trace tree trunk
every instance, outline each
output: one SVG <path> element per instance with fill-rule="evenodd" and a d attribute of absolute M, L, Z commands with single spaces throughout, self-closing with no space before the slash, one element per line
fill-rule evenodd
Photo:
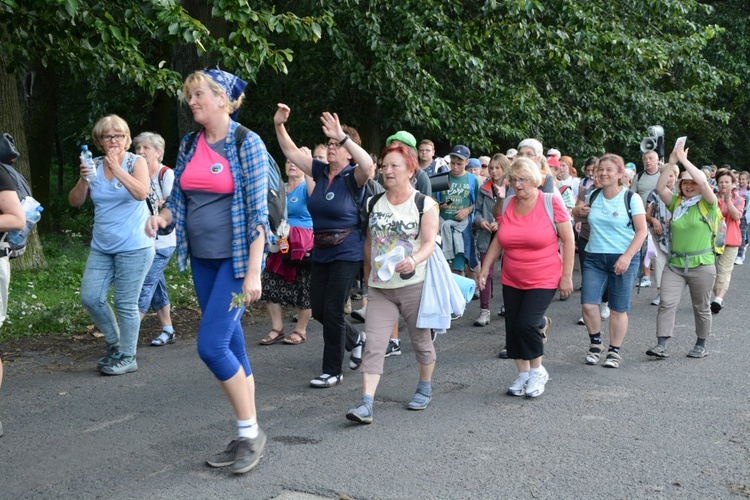
<path fill-rule="evenodd" d="M 172 60 L 173 68 L 185 77 L 194 72 L 217 64 L 217 60 L 213 59 L 215 55 L 204 54 L 200 57 L 194 44 L 179 44 L 174 46 L 172 54 Z M 211 17 L 212 6 L 204 0 L 184 0 L 181 5 L 191 16 L 205 25 L 210 31 L 214 38 L 227 37 L 228 29 L 226 22 L 221 18 L 215 18 Z M 180 139 L 186 134 L 199 128 L 193 119 L 192 114 L 187 106 L 180 105 L 178 109 L 178 130 Z"/>
<path fill-rule="evenodd" d="M 27 84 L 24 89 L 28 115 L 28 134 L 29 142 L 38 146 L 29 150 L 29 159 L 31 174 L 30 180 L 34 197 L 40 202 L 43 207 L 50 206 L 50 176 L 53 152 L 53 146 L 56 141 L 57 117 L 57 80 L 55 68 L 44 67 L 39 63 L 35 63 L 27 76 L 26 81 L 33 81 L 33 85 Z M 38 224 L 40 231 L 48 231 L 51 227 L 51 217 L 43 217 Z"/>
<path fill-rule="evenodd" d="M 3 111 L 0 115 L 0 131 L 9 133 L 14 137 L 18 149 L 21 154 L 13 166 L 29 180 L 30 172 L 28 157 L 28 147 L 23 125 L 23 119 L 18 81 L 15 74 L 8 74 L 4 58 L 0 55 L 0 107 Z M 37 233 L 35 229 L 29 238 L 26 251 L 23 256 L 12 261 L 14 269 L 36 269 L 45 268 L 47 265 Z"/>

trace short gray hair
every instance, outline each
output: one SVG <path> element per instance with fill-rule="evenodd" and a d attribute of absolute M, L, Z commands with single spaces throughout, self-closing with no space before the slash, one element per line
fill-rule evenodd
<path fill-rule="evenodd" d="M 160 135 L 156 133 L 150 132 L 142 132 L 133 139 L 133 144 L 135 148 L 141 143 L 147 143 L 160 153 L 159 156 L 159 161 L 162 162 L 163 161 L 165 146 L 165 142 L 164 138 Z"/>
<path fill-rule="evenodd" d="M 519 150 L 523 147 L 528 147 L 533 149 L 537 157 L 541 157 L 543 154 L 543 146 L 541 142 L 536 139 L 532 138 L 523 139 L 519 144 L 517 149 Z"/>

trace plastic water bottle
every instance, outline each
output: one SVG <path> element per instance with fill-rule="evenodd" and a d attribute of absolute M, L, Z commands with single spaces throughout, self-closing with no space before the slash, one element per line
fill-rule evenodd
<path fill-rule="evenodd" d="M 85 180 L 90 183 L 96 179 L 97 175 L 96 166 L 93 160 L 92 154 L 89 150 L 87 145 L 82 145 L 81 152 L 81 158 L 84 164 L 90 169 L 90 173 L 86 176 Z"/>
<path fill-rule="evenodd" d="M 20 230 L 9 231 L 7 235 L 7 240 L 10 245 L 16 247 L 23 246 L 28 238 L 29 233 L 31 232 L 36 224 L 41 218 L 43 207 L 35 199 L 28 195 L 23 201 L 22 206 L 26 219 L 26 223 L 24 228 Z"/>

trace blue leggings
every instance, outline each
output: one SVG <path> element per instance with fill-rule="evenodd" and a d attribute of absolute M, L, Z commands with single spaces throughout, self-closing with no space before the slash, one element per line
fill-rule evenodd
<path fill-rule="evenodd" d="M 197 340 L 197 347 L 199 356 L 217 378 L 223 382 L 234 376 L 242 365 L 246 376 L 250 376 L 252 372 L 246 352 L 243 329 L 240 322 L 245 308 L 228 310 L 231 302 L 232 292 L 238 293 L 242 291 L 243 278 L 234 278 L 233 274 L 232 259 L 203 259 L 191 256 L 191 268 L 194 285 L 202 314 Z"/>

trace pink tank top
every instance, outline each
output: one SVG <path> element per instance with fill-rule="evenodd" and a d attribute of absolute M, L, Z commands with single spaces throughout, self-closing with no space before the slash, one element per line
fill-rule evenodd
<path fill-rule="evenodd" d="M 234 192 L 234 184 L 228 160 L 219 155 L 206 143 L 203 131 L 199 135 L 194 155 L 187 164 L 180 178 L 180 186 L 182 190 L 192 190 L 203 191 L 220 194 L 230 194 Z"/>

